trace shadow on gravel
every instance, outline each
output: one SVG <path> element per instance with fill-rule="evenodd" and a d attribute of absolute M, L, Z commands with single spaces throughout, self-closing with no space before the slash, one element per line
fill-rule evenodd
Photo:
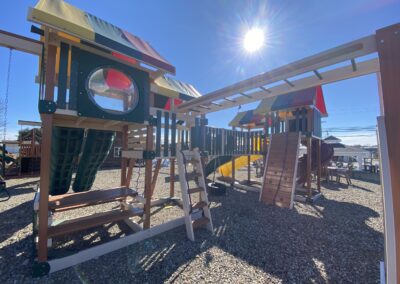
<path fill-rule="evenodd" d="M 32 215 L 33 205 L 32 201 L 27 201 L 16 206 L 6 211 L 0 212 L 0 222 L 1 226 L 0 235 L 0 243 L 6 240 L 11 237 L 15 233 L 32 223 Z"/>
<path fill-rule="evenodd" d="M 378 217 L 378 213 L 367 207 L 351 203 L 322 199 L 318 202 L 319 212 L 318 217 L 299 213 L 296 209 L 290 210 L 264 205 L 258 201 L 258 194 L 233 190 L 229 190 L 226 197 L 211 197 L 214 226 L 214 236 L 204 229 L 195 230 L 196 242 L 191 242 L 187 239 L 184 226 L 80 265 L 75 268 L 80 278 L 90 283 L 115 282 L 121 281 L 131 283 L 153 283 L 172 282 L 178 279 L 182 282 L 191 282 L 193 273 L 205 277 L 215 269 L 219 271 L 225 267 L 231 271 L 233 264 L 225 263 L 212 250 L 219 249 L 282 280 L 283 283 L 337 282 L 364 283 L 379 279 L 379 262 L 383 257 L 383 234 L 372 229 L 366 223 L 367 219 Z M 59 272 L 51 276 L 54 281 L 63 275 Z M 101 281 L 98 280 L 101 272 Z"/>
<path fill-rule="evenodd" d="M 23 194 L 28 194 L 36 191 L 36 187 L 39 182 L 39 180 L 34 180 L 36 181 L 32 181 L 19 184 L 12 186 L 7 187 L 11 195 L 11 197 Z"/>
<path fill-rule="evenodd" d="M 330 183 L 324 182 L 323 184 L 324 188 L 330 190 L 336 191 L 345 190 L 351 188 L 355 188 L 363 190 L 369 192 L 374 192 L 370 190 L 370 189 L 353 184 L 350 186 L 346 184 L 342 183 L 335 182 L 333 181 L 328 182 Z"/>

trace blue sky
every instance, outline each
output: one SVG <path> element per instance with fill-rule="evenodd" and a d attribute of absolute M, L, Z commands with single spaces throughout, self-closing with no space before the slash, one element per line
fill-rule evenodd
<path fill-rule="evenodd" d="M 146 40 L 177 68 L 177 78 L 192 84 L 204 94 L 235 82 L 327 49 L 373 33 L 377 29 L 400 21 L 400 0 L 352 0 L 318 1 L 310 0 L 284 1 L 280 0 L 258 1 L 207 0 L 197 1 L 178 0 L 162 1 L 139 1 L 125 0 L 103 1 L 85 1 L 69 0 L 67 2 L 106 20 Z M 359 78 L 323 86 L 329 116 L 323 124 L 323 128 L 359 126 L 374 126 L 379 112 L 379 105 L 376 80 L 374 74 Z M 17 120 L 39 120 L 37 109 L 38 86 L 34 82 L 34 77 L 37 73 L 37 57 L 15 51 L 13 55 L 8 116 L 8 138 L 12 138 L 18 130 Z M 1 6 L 0 29 L 32 37 L 37 37 L 29 32 L 31 23 L 26 20 L 28 7 L 34 5 L 37 1 L 28 0 L 6 1 Z M 267 31 L 267 46 L 258 54 L 249 54 L 244 52 L 242 39 L 246 30 L 256 24 Z M 360 135 L 360 137 L 342 137 L 345 142 L 351 144 L 377 144 L 373 132 L 339 133 L 330 134 L 349 136 Z M 236 108 L 208 115 L 211 125 L 225 127 L 239 109 Z M 0 48 L 0 97 L 4 99 L 8 53 L 8 49 Z M 242 106 L 242 110 L 254 108 L 256 104 Z"/>

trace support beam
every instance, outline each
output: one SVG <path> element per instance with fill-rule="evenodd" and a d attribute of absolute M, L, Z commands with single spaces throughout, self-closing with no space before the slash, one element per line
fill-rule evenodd
<path fill-rule="evenodd" d="M 52 134 L 53 114 L 41 114 L 42 124 L 42 135 L 40 175 L 40 191 L 41 189 L 39 204 L 39 229 L 38 252 L 38 261 L 43 262 L 47 260 L 48 251 L 47 247 L 48 231 L 48 201 L 50 186 L 50 172 L 51 156 Z M 57 50 L 56 46 L 49 45 L 47 48 L 47 54 L 45 70 L 45 80 L 46 84 L 45 91 L 45 99 L 48 100 L 53 101 L 54 97 L 54 86 L 55 72 L 56 54 Z"/>
<path fill-rule="evenodd" d="M 176 159 L 172 158 L 170 160 L 170 196 L 171 198 L 174 197 L 175 193 L 175 160 Z"/>
<path fill-rule="evenodd" d="M 152 160 L 148 159 L 146 160 L 145 161 L 145 186 L 144 195 L 145 199 L 144 212 L 144 224 L 143 222 L 144 229 L 146 229 L 150 228 L 150 220 L 151 216 L 150 215 L 151 209 L 152 187 Z M 152 151 L 153 149 L 153 126 L 149 125 L 147 127 L 146 146 L 146 150 L 148 151 Z"/>
<path fill-rule="evenodd" d="M 372 35 L 328 50 L 275 69 L 236 83 L 187 102 L 181 104 L 178 108 L 178 112 L 185 112 L 199 104 L 205 104 L 240 93 L 276 82 L 328 66 L 372 53 L 376 51 L 375 35 Z"/>
<path fill-rule="evenodd" d="M 4 46 L 4 47 L 17 50 L 35 55 L 41 56 L 42 54 L 43 47 L 43 43 L 39 41 L 26 37 L 16 34 L 1 30 L 0 31 L 0 46 Z"/>
<path fill-rule="evenodd" d="M 202 109 L 200 113 L 209 113 L 225 109 L 258 101 L 263 99 L 286 94 L 292 92 L 323 85 L 339 81 L 357 77 L 377 72 L 379 71 L 379 63 L 377 58 L 373 58 L 362 62 L 357 63 L 357 71 L 354 72 L 351 64 L 341 67 L 323 72 L 320 73 L 321 79 L 314 74 L 310 76 L 291 81 L 294 87 L 289 86 L 287 83 L 283 82 L 268 89 L 270 92 L 262 90 L 251 93 L 251 99 L 243 96 L 236 98 L 234 103 L 232 102 L 220 102 L 218 107 L 212 106 L 207 110 Z M 178 108 L 178 112 L 185 112 L 185 110 Z M 189 102 L 195 103 L 197 99 L 194 99 Z M 185 106 L 183 104 L 178 107 Z M 202 104 L 206 104 L 204 101 Z M 201 96 L 206 97 L 207 95 Z"/>
<path fill-rule="evenodd" d="M 400 134 L 399 128 L 400 122 L 400 117 L 398 111 L 398 107 L 400 103 L 400 23 L 379 30 L 376 33 L 376 40 L 379 58 L 380 66 L 382 93 L 381 101 L 383 102 L 384 120 L 386 130 L 388 155 L 392 197 L 391 199 L 393 211 L 386 211 L 389 206 L 385 206 L 385 218 L 392 217 L 394 221 L 394 231 L 396 247 L 396 271 L 390 271 L 389 275 L 393 278 L 386 283 L 400 283 L 400 191 Z"/>
<path fill-rule="evenodd" d="M 125 186 L 126 184 L 127 172 L 127 168 L 126 170 L 128 160 L 127 158 L 121 157 L 121 179 L 120 184 L 121 186 Z M 128 125 L 124 125 L 123 127 L 122 134 L 122 150 L 125 151 L 128 149 Z"/>
<path fill-rule="evenodd" d="M 312 137 L 307 137 L 307 181 L 306 186 L 308 190 L 308 193 L 311 198 L 312 195 L 311 181 L 312 167 Z"/>
<path fill-rule="evenodd" d="M 321 155 L 321 145 L 322 143 L 320 139 L 318 139 L 317 144 L 317 188 L 320 193 L 321 191 L 321 176 L 322 172 Z"/>
<path fill-rule="evenodd" d="M 156 166 L 155 164 L 155 169 L 153 175 L 151 185 L 151 199 L 153 196 L 156 185 L 158 176 L 161 166 L 162 159 L 157 159 Z"/>

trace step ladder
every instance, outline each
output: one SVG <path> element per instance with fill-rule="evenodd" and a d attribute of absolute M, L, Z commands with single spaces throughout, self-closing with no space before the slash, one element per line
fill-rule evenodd
<path fill-rule="evenodd" d="M 182 200 L 186 226 L 187 236 L 191 241 L 194 241 L 194 228 L 205 226 L 213 233 L 213 227 L 209 205 L 203 168 L 200 154 L 197 148 L 192 151 L 187 150 L 177 151 L 177 156 L 179 175 L 180 184 L 182 195 Z M 192 203 L 193 195 L 199 193 L 200 197 L 200 201 L 196 203 Z M 192 164 L 193 170 L 189 170 L 189 164 Z"/>

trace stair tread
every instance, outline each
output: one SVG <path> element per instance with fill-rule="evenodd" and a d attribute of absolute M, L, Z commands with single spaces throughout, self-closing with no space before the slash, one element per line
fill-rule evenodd
<path fill-rule="evenodd" d="M 202 176 L 201 173 L 193 172 L 191 173 L 187 173 L 186 175 L 186 179 L 188 180 L 192 180 L 194 179 Z"/>
<path fill-rule="evenodd" d="M 198 202 L 192 206 L 192 208 L 193 210 L 198 209 L 204 208 L 205 207 L 209 205 L 204 201 L 199 201 L 201 202 Z"/>
<path fill-rule="evenodd" d="M 200 218 L 193 221 L 192 220 L 192 224 L 193 228 L 194 228 L 204 225 L 208 224 L 210 222 L 208 218 L 204 216 Z"/>
<path fill-rule="evenodd" d="M 188 193 L 191 194 L 199 192 L 204 191 L 204 188 L 200 187 L 195 187 L 197 188 L 192 188 L 188 189 Z"/>

